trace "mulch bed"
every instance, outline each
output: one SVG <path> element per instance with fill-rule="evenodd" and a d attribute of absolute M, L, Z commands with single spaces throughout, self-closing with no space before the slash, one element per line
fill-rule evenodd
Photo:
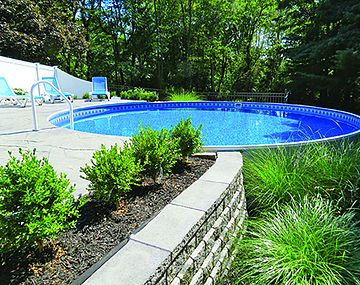
<path fill-rule="evenodd" d="M 214 164 L 214 160 L 195 158 L 191 158 L 189 162 L 185 163 L 178 161 L 169 176 L 163 177 L 161 184 L 155 185 L 149 181 L 143 181 L 141 186 L 134 187 L 132 192 L 128 194 L 128 199 L 122 203 L 120 211 L 115 212 L 115 206 L 92 199 L 82 207 L 76 228 L 68 231 L 59 233 L 57 238 L 46 240 L 42 255 L 34 248 L 22 249 L 15 253 L 0 257 L 0 284 L 70 284 L 83 273 L 104 256 L 113 248 L 126 238 L 137 228 L 153 216 L 194 182 Z"/>

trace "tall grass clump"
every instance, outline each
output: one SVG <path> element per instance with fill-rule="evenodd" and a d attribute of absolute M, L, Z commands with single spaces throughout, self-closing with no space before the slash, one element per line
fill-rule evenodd
<path fill-rule="evenodd" d="M 180 91 L 172 91 L 173 93 L 167 97 L 166 98 L 167 101 L 185 101 L 183 102 L 190 101 L 201 101 L 204 99 L 199 95 L 195 93 L 197 92 L 191 91 L 191 92 L 183 90 L 178 90 Z"/>
<path fill-rule="evenodd" d="M 360 284 L 360 230 L 357 224 L 353 222 L 354 213 L 350 211 L 340 215 L 338 210 L 330 201 L 319 196 L 310 198 L 306 197 L 300 202 L 293 201 L 285 206 L 277 208 L 273 213 L 263 219 L 250 222 L 249 229 L 242 240 L 237 243 L 238 254 L 235 264 L 235 284 L 287 284 L 292 285 L 319 284 Z"/>
<path fill-rule="evenodd" d="M 344 207 L 350 207 L 358 198 L 358 191 L 360 154 L 359 145 L 350 144 L 346 145 L 344 144 L 335 146 L 330 144 L 322 143 L 320 144 L 308 144 L 303 146 L 298 149 L 290 149 L 281 147 L 270 149 L 259 150 L 249 153 L 245 158 L 244 177 L 247 178 L 246 188 L 248 195 L 255 199 L 256 203 L 261 207 L 269 209 L 277 205 L 290 202 L 292 198 L 303 197 L 306 195 L 315 196 L 319 194 L 334 201 L 342 200 L 341 202 Z"/>
<path fill-rule="evenodd" d="M 358 201 L 359 197 L 358 189 L 360 176 L 360 144 L 347 144 L 343 142 L 337 145 L 327 144 L 329 145 L 315 145 L 312 149 L 312 164 L 311 171 L 307 172 L 308 180 L 313 183 L 308 188 L 317 188 L 323 196 L 327 197 L 331 200 L 335 200 L 342 199 L 341 204 L 347 207 L 351 206 Z M 358 208 L 360 205 L 354 205 Z"/>

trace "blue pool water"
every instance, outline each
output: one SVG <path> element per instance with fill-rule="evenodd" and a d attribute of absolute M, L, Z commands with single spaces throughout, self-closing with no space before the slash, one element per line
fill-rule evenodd
<path fill-rule="evenodd" d="M 299 107 L 285 107 L 287 104 L 259 104 L 252 108 L 245 108 L 246 104 L 239 108 L 187 108 L 167 108 L 161 107 L 157 108 L 152 105 L 148 109 L 139 105 L 139 110 L 118 110 L 111 108 L 97 114 L 83 115 L 75 119 L 75 130 L 91 133 L 129 137 L 138 131 L 139 125 L 146 126 L 159 130 L 164 127 L 169 129 L 183 118 L 191 117 L 193 127 L 203 124 L 202 130 L 206 146 L 245 146 L 268 145 L 299 142 L 331 138 L 352 134 L 359 131 L 360 121 L 354 114 L 356 123 L 345 116 L 350 113 L 335 111 L 335 116 L 328 109 Z M 69 127 L 62 122 L 61 127 Z M 344 117 L 347 119 L 336 119 Z"/>

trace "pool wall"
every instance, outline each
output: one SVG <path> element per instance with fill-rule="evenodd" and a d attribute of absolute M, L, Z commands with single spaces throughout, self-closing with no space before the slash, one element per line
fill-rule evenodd
<path fill-rule="evenodd" d="M 177 108 L 215 109 L 219 110 L 236 111 L 239 109 L 249 111 L 253 110 L 267 112 L 280 112 L 289 112 L 310 115 L 329 119 L 346 123 L 356 127 L 357 131 L 340 136 L 329 138 L 310 141 L 311 142 L 330 141 L 348 138 L 357 140 L 360 134 L 360 116 L 343 111 L 310 106 L 297 105 L 273 103 L 235 102 L 220 102 L 206 101 L 184 102 L 163 102 L 147 103 L 143 101 L 140 102 L 109 104 L 78 108 L 74 110 L 74 122 L 94 116 L 123 112 L 133 112 L 151 110 L 167 110 Z M 290 143 L 292 142 L 273 145 L 258 145 L 254 146 L 244 145 L 218 146 L 205 146 L 205 150 L 210 151 L 219 151 L 238 150 L 260 148 L 267 146 L 271 147 L 281 145 L 287 146 L 303 144 L 308 142 L 302 142 Z M 61 127 L 68 125 L 70 120 L 69 115 L 69 111 L 63 111 L 52 115 L 48 117 L 49 122 L 56 126 Z"/>

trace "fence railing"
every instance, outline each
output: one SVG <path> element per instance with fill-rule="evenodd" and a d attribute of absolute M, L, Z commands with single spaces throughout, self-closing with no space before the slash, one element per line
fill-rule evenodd
<path fill-rule="evenodd" d="M 196 94 L 200 96 L 203 100 L 214 101 L 238 101 L 251 102 L 274 103 L 287 103 L 290 92 L 282 93 L 271 93 L 249 92 L 238 92 L 236 91 L 231 93 L 219 92 L 196 92 Z M 168 96 L 172 94 L 166 92 L 168 91 L 161 89 L 138 87 L 143 89 L 147 91 L 154 91 L 158 93 L 160 100 L 164 100 Z M 135 87 L 116 85 L 109 84 L 108 87 L 110 91 L 115 91 L 119 92 L 134 89 Z"/>
<path fill-rule="evenodd" d="M 288 101 L 288 97 L 290 92 L 284 93 L 260 93 L 240 92 L 234 92 L 234 96 L 235 100 L 248 101 L 253 102 L 276 103 L 285 103 Z"/>

